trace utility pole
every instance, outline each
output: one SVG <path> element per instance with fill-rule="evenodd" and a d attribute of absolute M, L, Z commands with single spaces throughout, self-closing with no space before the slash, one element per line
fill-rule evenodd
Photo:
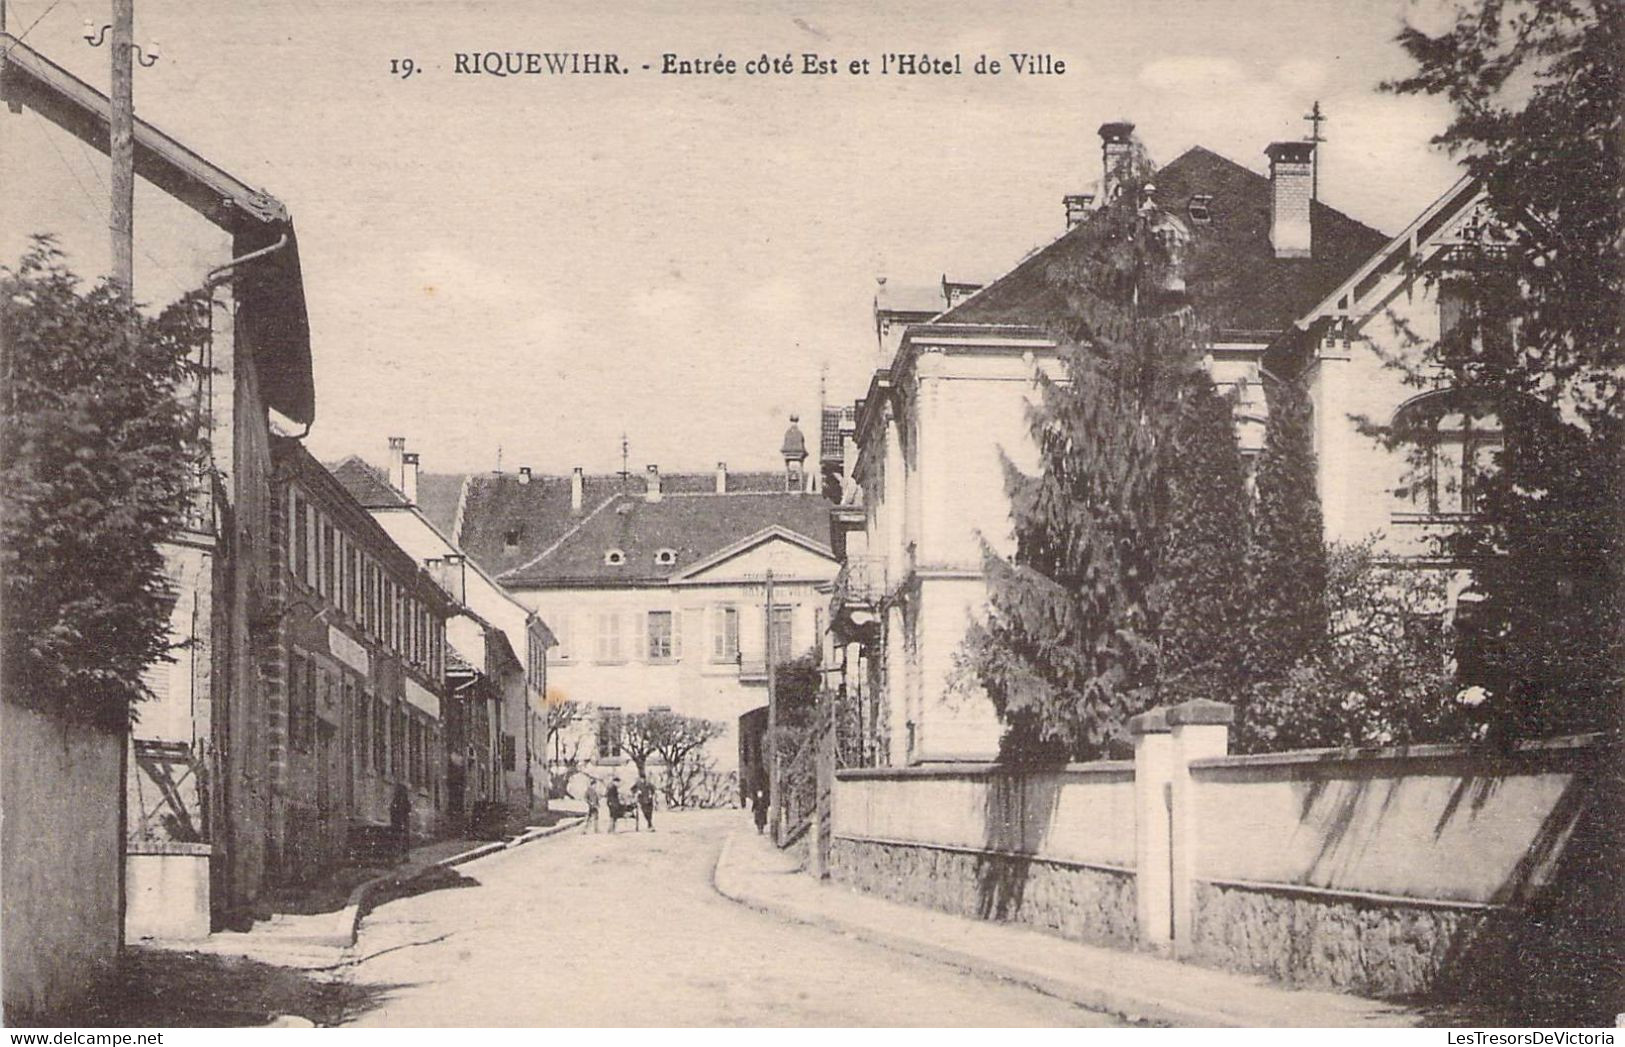
<path fill-rule="evenodd" d="M 111 106 L 110 129 L 111 192 L 110 228 L 114 282 L 128 299 L 133 300 L 133 202 L 134 181 L 133 160 L 133 76 L 132 72 L 134 0 L 112 0 L 113 16 L 111 27 Z"/>
<path fill-rule="evenodd" d="M 779 769 L 778 765 L 779 747 L 776 731 L 777 722 L 776 675 L 774 652 L 774 582 L 772 570 L 768 569 L 765 576 L 766 599 L 765 628 L 765 646 L 768 696 L 767 760 L 769 783 L 768 802 L 771 822 L 770 827 L 771 838 L 776 846 L 780 841 L 781 816 L 779 806 Z"/>

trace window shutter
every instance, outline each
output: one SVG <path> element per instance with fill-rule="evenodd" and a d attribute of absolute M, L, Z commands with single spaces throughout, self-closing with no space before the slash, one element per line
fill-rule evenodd
<path fill-rule="evenodd" d="M 684 613 L 683 609 L 674 609 L 671 616 L 672 629 L 671 638 L 671 656 L 673 660 L 679 660 L 682 656 L 682 621 Z"/>
<path fill-rule="evenodd" d="M 725 647 L 724 630 L 724 620 L 725 608 L 715 607 L 712 611 L 712 658 L 717 661 L 723 660 Z"/>

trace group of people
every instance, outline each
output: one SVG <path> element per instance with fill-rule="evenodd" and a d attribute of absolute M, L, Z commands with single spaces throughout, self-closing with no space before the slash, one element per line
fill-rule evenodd
<path fill-rule="evenodd" d="M 607 810 L 610 833 L 616 832 L 619 820 L 630 816 L 636 831 L 641 831 L 644 825 L 654 832 L 652 821 L 655 793 L 653 785 L 641 771 L 630 789 L 631 803 L 622 797 L 620 776 L 613 776 L 600 798 L 597 778 L 590 778 L 584 795 L 586 814 L 582 831 L 600 832 L 599 810 L 601 798 Z"/>

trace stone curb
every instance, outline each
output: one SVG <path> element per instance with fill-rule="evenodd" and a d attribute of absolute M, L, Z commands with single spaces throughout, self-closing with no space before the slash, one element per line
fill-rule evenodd
<path fill-rule="evenodd" d="M 435 869 L 454 867 L 566 831 L 579 825 L 583 819 L 574 816 L 549 827 L 529 830 L 511 839 L 491 842 L 434 862 L 406 876 L 394 872 L 386 873 L 358 885 L 348 896 L 346 906 L 335 916 L 334 931 L 327 943 L 347 948 L 355 944 L 362 919 L 374 906 L 374 898 L 387 887 L 410 882 Z"/>
<path fill-rule="evenodd" d="M 1292 1027 L 1302 1025 L 1302 1015 L 1283 1015 L 1270 1022 L 1260 1013 L 1241 1013 L 1212 1005 L 1192 1005 L 1154 994 L 1148 986 L 1144 992 L 1123 986 L 1055 977 L 1030 968 L 1008 964 L 971 951 L 944 946 L 906 934 L 804 910 L 792 904 L 778 902 L 753 892 L 735 867 L 732 855 L 738 832 L 731 833 L 724 842 L 713 871 L 712 885 L 725 898 L 760 912 L 853 937 L 970 972 L 994 977 L 1097 1012 L 1104 1012 L 1133 1021 L 1146 1021 L 1178 1027 L 1226 1028 L 1271 1026 Z"/>

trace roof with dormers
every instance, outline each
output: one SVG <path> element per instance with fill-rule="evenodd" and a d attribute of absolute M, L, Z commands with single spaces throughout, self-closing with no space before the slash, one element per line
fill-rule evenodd
<path fill-rule="evenodd" d="M 1154 200 L 1161 209 L 1186 221 L 1198 243 L 1185 274 L 1191 293 L 1217 309 L 1221 329 L 1250 340 L 1287 329 L 1389 240 L 1384 234 L 1318 201 L 1311 206 L 1312 257 L 1276 258 L 1270 239 L 1271 179 L 1202 147 L 1193 147 L 1156 172 Z M 998 324 L 1043 327 L 1069 322 L 1066 284 L 1084 250 L 1090 249 L 1086 220 L 935 320 L 933 324 Z M 1208 196 L 1206 222 L 1188 218 L 1194 196 Z"/>
<path fill-rule="evenodd" d="M 538 556 L 498 576 L 501 583 L 513 588 L 642 585 L 661 583 L 755 536 L 771 531 L 829 556 L 831 504 L 819 494 L 776 492 L 722 494 L 666 493 L 655 503 L 641 495 L 615 494 L 598 505 Z M 624 561 L 615 565 L 605 561 L 610 549 L 624 553 Z M 668 549 L 676 554 L 672 562 L 661 562 L 658 554 Z"/>

